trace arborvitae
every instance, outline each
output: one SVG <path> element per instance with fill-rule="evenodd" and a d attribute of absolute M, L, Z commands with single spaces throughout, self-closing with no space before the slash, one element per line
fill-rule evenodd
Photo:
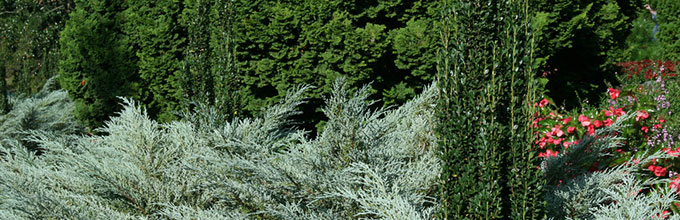
<path fill-rule="evenodd" d="M 354 86 L 372 82 L 371 92 L 377 97 L 384 97 L 384 103 L 399 104 L 413 96 L 434 78 L 434 53 L 437 34 L 432 27 L 433 19 L 428 12 L 435 1 L 372 1 L 342 0 L 320 1 L 315 0 L 293 1 L 282 1 L 270 0 L 262 1 L 240 0 L 234 2 L 234 43 L 236 47 L 236 65 L 239 71 L 239 82 L 244 85 L 247 113 L 256 113 L 266 106 L 285 96 L 288 89 L 298 84 L 306 84 L 314 87 L 307 92 L 310 100 L 301 106 L 306 116 L 301 118 L 306 128 L 322 127 L 318 122 L 324 119 L 321 109 L 322 97 L 328 94 L 335 79 L 341 76 Z"/>
<path fill-rule="evenodd" d="M 87 126 L 91 128 L 97 128 L 116 111 L 120 109 L 118 96 L 131 96 L 136 88 L 136 58 L 133 50 L 129 46 L 129 39 L 121 30 L 121 24 L 124 20 L 119 13 L 125 8 L 123 1 L 115 0 L 77 0 L 75 4 L 75 8 L 66 24 L 65 28 L 61 35 L 61 58 L 59 64 L 59 82 L 62 88 L 66 90 L 75 102 L 75 116 Z"/>
<path fill-rule="evenodd" d="M 371 101 L 366 99 L 370 93 L 366 87 L 354 93 L 341 81 L 332 88 L 334 94 L 327 98 L 324 112 L 329 118 L 326 130 L 316 138 L 307 138 L 308 131 L 296 129 L 290 119 L 301 102 L 303 90 L 294 90 L 277 105 L 269 107 L 257 118 L 237 119 L 226 122 L 206 112 L 197 112 L 192 118 L 202 118 L 209 122 L 196 127 L 193 120 L 161 124 L 149 119 L 145 109 L 127 100 L 123 110 L 101 128 L 101 135 L 87 136 L 54 136 L 41 132 L 28 137 L 44 150 L 44 154 L 36 156 L 19 145 L 3 148 L 0 158 L 0 219 L 358 219 L 369 218 L 392 219 L 432 219 L 438 206 L 435 198 L 437 177 L 440 167 L 433 130 L 433 116 L 437 91 L 432 85 L 414 100 L 394 109 L 371 109 Z"/>
<path fill-rule="evenodd" d="M 176 120 L 176 114 L 181 111 L 180 103 L 183 97 L 181 87 L 181 60 L 184 55 L 185 33 L 178 20 L 182 11 L 182 2 L 178 0 L 163 0 L 159 1 L 149 0 L 141 0 L 139 1 L 125 1 L 126 9 L 123 13 L 126 20 L 123 30 L 130 38 L 130 45 L 134 50 L 137 57 L 136 65 L 138 69 L 137 73 L 140 79 L 140 86 L 137 92 L 141 102 L 147 107 L 151 116 L 162 121 Z"/>
<path fill-rule="evenodd" d="M 637 10 L 643 9 L 641 4 L 635 4 L 638 0 L 593 0 L 585 1 L 563 0 L 530 0 L 530 11 L 535 17 L 534 22 L 537 45 L 536 56 L 539 61 L 537 75 L 541 76 L 545 75 L 549 80 L 546 86 L 549 94 L 558 104 L 570 109 L 580 107 L 583 101 L 587 100 L 593 103 L 599 103 L 601 91 L 607 90 L 606 83 L 617 83 L 615 72 L 620 70 L 614 63 L 621 61 L 626 38 L 630 32 L 631 22 Z"/>
<path fill-rule="evenodd" d="M 530 120 L 533 110 L 528 104 L 536 97 L 536 83 L 533 77 L 533 45 L 531 40 L 527 1 L 491 1 L 471 2 L 470 1 L 443 1 L 441 22 L 442 46 L 438 55 L 438 80 L 440 87 L 440 97 L 438 109 L 439 125 L 438 131 L 443 165 L 440 187 L 443 208 L 440 217 L 444 219 L 532 219 L 541 218 L 544 207 L 542 200 L 542 184 L 540 171 L 535 169 L 539 161 L 535 153 L 531 152 L 532 135 Z"/>

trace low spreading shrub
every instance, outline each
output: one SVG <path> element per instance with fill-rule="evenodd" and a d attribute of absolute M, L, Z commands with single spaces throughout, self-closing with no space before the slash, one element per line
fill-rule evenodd
<path fill-rule="evenodd" d="M 100 135 L 75 135 L 56 137 L 47 133 L 33 133 L 29 136 L 44 152 L 40 157 L 19 144 L 2 148 L 0 167 L 0 219 L 351 219 L 370 218 L 393 219 L 431 219 L 438 207 L 436 181 L 441 169 L 435 146 L 437 142 L 432 131 L 433 111 L 437 90 L 430 86 L 420 96 L 400 107 L 391 109 L 372 107 L 367 87 L 351 94 L 342 82 L 337 81 L 323 111 L 329 119 L 324 131 L 315 138 L 307 138 L 309 132 L 297 129 L 289 117 L 296 114 L 295 107 L 302 102 L 304 88 L 290 92 L 279 104 L 266 109 L 261 117 L 241 119 L 223 122 L 210 107 L 198 108 L 196 112 L 186 114 L 188 120 L 162 124 L 149 119 L 146 111 L 133 101 L 125 100 L 123 110 L 99 129 Z"/>

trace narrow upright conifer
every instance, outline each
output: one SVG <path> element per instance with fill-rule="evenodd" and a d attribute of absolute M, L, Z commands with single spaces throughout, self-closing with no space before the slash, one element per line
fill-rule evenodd
<path fill-rule="evenodd" d="M 535 169 L 539 159 L 530 151 L 532 139 L 529 121 L 532 109 L 526 104 L 535 98 L 535 83 L 533 79 L 533 46 L 530 40 L 527 1 L 442 1 L 441 36 L 442 42 L 438 57 L 438 83 L 440 87 L 438 134 L 443 164 L 440 186 L 442 209 L 439 216 L 443 219 L 531 219 L 540 218 L 542 212 L 540 172 Z"/>

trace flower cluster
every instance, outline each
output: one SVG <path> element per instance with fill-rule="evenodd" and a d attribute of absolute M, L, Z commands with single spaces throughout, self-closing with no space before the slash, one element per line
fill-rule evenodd
<path fill-rule="evenodd" d="M 653 60 L 644 60 L 640 61 L 632 61 L 616 63 L 618 67 L 619 65 L 628 79 L 633 78 L 643 73 L 644 79 L 653 79 L 659 76 L 663 76 L 663 77 L 676 75 L 676 66 L 680 64 L 680 62 L 669 61 Z"/>
<path fill-rule="evenodd" d="M 626 138 L 625 142 L 611 153 L 611 164 L 586 164 L 580 166 L 591 167 L 590 172 L 597 172 L 599 167 L 612 167 L 642 154 L 661 151 L 670 157 L 665 159 L 656 159 L 646 164 L 639 164 L 642 172 L 648 172 L 649 175 L 642 175 L 638 178 L 667 178 L 669 183 L 659 185 L 651 190 L 657 190 L 665 187 L 675 189 L 680 196 L 680 175 L 677 175 L 680 170 L 680 146 L 675 145 L 680 136 L 669 120 L 676 123 L 671 109 L 677 108 L 674 103 L 668 99 L 674 97 L 666 88 L 668 80 L 675 75 L 675 68 L 678 62 L 645 61 L 619 63 L 628 74 L 621 86 L 617 88 L 610 88 L 606 90 L 607 99 L 600 107 L 593 109 L 586 109 L 581 112 L 562 113 L 557 111 L 557 107 L 549 98 L 545 98 L 532 105 L 538 108 L 534 115 L 533 124 L 535 139 L 533 148 L 539 152 L 539 157 L 553 157 L 557 156 L 571 145 L 576 144 L 585 136 L 591 136 L 595 134 L 597 129 L 610 126 L 615 122 L 619 121 L 622 115 L 627 114 L 631 115 L 634 119 L 623 121 L 623 128 L 616 135 L 620 135 Z M 644 79 L 636 78 L 641 72 L 644 72 Z M 678 210 L 673 207 L 674 213 Z M 665 212 L 661 215 L 669 214 Z"/>

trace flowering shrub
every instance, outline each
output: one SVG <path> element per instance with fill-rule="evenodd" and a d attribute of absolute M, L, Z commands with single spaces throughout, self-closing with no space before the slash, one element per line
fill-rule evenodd
<path fill-rule="evenodd" d="M 680 62 L 667 61 L 657 60 L 642 60 L 640 61 L 633 61 L 621 62 L 617 63 L 617 66 L 620 66 L 624 75 L 629 79 L 636 78 L 640 78 L 641 73 L 643 74 L 642 77 L 647 80 L 654 79 L 660 76 L 664 77 L 671 76 L 675 76 L 677 72 L 676 66 L 680 64 Z"/>
<path fill-rule="evenodd" d="M 550 99 L 545 98 L 533 104 L 539 109 L 534 115 L 533 125 L 535 137 L 534 147 L 542 158 L 556 157 L 573 145 L 577 144 L 587 136 L 592 136 L 596 134 L 596 130 L 611 126 L 615 122 L 622 120 L 623 127 L 613 135 L 625 137 L 625 142 L 617 147 L 609 149 L 608 156 L 602 160 L 589 164 L 565 164 L 565 166 L 572 166 L 589 167 L 589 172 L 597 172 L 626 163 L 633 158 L 643 157 L 645 153 L 656 152 L 662 153 L 663 157 L 644 162 L 634 161 L 635 165 L 640 164 L 640 172 L 648 175 L 641 175 L 637 177 L 645 181 L 651 178 L 659 178 L 666 181 L 654 185 L 653 189 L 647 189 L 642 193 L 648 193 L 652 190 L 671 189 L 680 193 L 680 175 L 676 175 L 680 169 L 680 162 L 677 158 L 680 154 L 680 148 L 675 143 L 680 140 L 680 136 L 675 128 L 676 120 L 673 113 L 676 107 L 670 103 L 677 103 L 670 100 L 676 98 L 675 89 L 667 89 L 668 86 L 678 87 L 677 80 L 669 80 L 675 73 L 675 64 L 671 62 L 663 62 L 640 61 L 621 64 L 627 71 L 622 78 L 622 85 L 617 88 L 610 88 L 606 91 L 607 99 L 598 108 L 584 109 L 580 112 L 572 112 L 560 113 Z M 620 118 L 625 114 L 631 115 L 628 120 Z M 678 213 L 677 206 L 671 206 L 673 212 Z M 638 76 L 639 72 L 644 72 L 644 80 Z M 664 212 L 660 217 L 665 217 L 668 212 Z"/>

